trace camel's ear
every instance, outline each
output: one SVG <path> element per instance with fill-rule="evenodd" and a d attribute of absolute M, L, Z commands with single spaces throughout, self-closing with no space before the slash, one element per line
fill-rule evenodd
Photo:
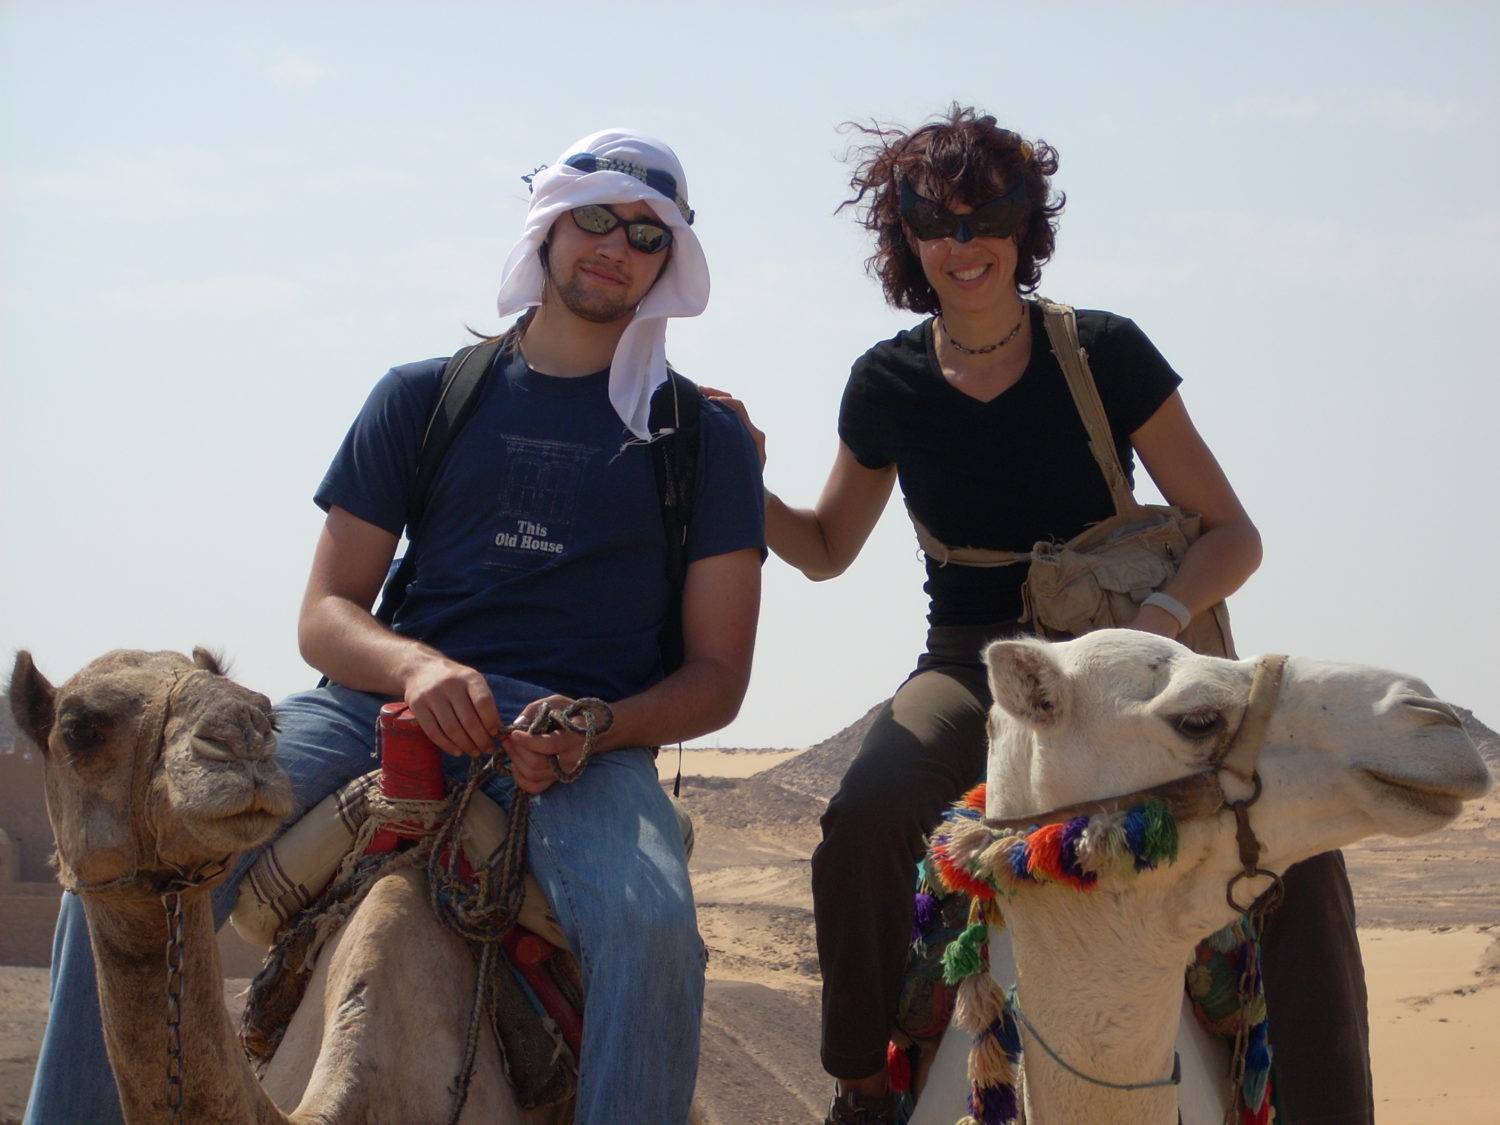
<path fill-rule="evenodd" d="M 1067 717 L 1071 700 L 1071 686 L 1063 670 L 1045 644 L 1031 641 L 996 641 L 984 653 L 992 696 L 998 705 L 1015 718 L 1037 727 L 1052 725 Z"/>
<path fill-rule="evenodd" d="M 193 649 L 192 656 L 193 662 L 198 668 L 209 671 L 215 675 L 223 676 L 227 674 L 222 656 L 203 647 L 199 646 Z"/>
<path fill-rule="evenodd" d="M 55 688 L 36 668 L 28 651 L 22 650 L 17 653 L 7 692 L 12 714 L 19 728 L 45 753 L 55 714 Z"/>

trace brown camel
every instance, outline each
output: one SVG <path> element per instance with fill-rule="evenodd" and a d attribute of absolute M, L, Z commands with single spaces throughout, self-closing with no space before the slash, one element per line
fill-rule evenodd
<path fill-rule="evenodd" d="M 291 785 L 272 757 L 275 745 L 269 700 L 227 679 L 214 657 L 199 648 L 191 660 L 174 652 L 115 651 L 96 660 L 58 688 L 43 678 L 26 652 L 18 654 L 9 690 L 12 710 L 21 729 L 41 748 L 60 879 L 81 895 L 91 932 L 107 1046 L 127 1121 L 155 1121 L 174 1117 L 168 1023 L 168 904 L 176 897 L 181 904 L 180 1119 L 195 1122 L 419 1122 L 447 1119 L 454 1101 L 449 1087 L 460 1068 L 476 969 L 464 943 L 432 917 L 422 875 L 410 871 L 382 879 L 323 954 L 302 1008 L 263 1080 L 257 1081 L 235 1037 L 223 999 L 221 966 L 213 931 L 208 891 L 236 854 L 267 841 L 292 809 Z M 483 1034 L 462 1121 L 517 1122 L 536 1119 L 517 1109 L 493 1038 Z"/>

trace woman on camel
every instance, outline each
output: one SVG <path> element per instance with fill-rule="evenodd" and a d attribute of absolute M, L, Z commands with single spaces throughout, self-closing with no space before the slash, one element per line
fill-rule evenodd
<path fill-rule="evenodd" d="M 842 400 L 834 464 L 814 508 L 795 508 L 766 492 L 767 538 L 774 553 L 816 581 L 837 576 L 856 559 L 899 481 L 911 515 L 943 543 L 1022 552 L 1041 540 L 1066 541 L 1115 510 L 1031 295 L 1051 254 L 1063 200 L 1050 192 L 1058 154 L 997 125 L 995 118 L 955 105 L 949 113 L 913 131 L 867 128 L 848 199 L 877 243 L 869 264 L 892 306 L 923 315 L 921 322 L 870 348 L 854 362 Z M 989 692 L 980 654 L 987 641 L 1021 632 L 1023 565 L 982 568 L 928 560 L 925 590 L 930 599 L 927 649 L 875 721 L 822 819 L 823 838 L 811 861 L 822 987 L 822 1063 L 838 1083 L 828 1122 L 896 1121 L 885 1070 L 886 1046 L 896 1013 L 911 930 L 915 865 L 941 812 L 984 775 Z M 1179 377 L 1134 322 L 1112 312 L 1079 310 L 1076 325 L 1108 417 L 1121 463 L 1132 480 L 1135 455 L 1170 503 L 1201 514 L 1203 529 L 1172 578 L 1140 610 L 1131 627 L 1172 637 L 1195 615 L 1237 590 L 1261 562 L 1260 537 L 1178 394 Z M 1366 1122 L 1372 1119 L 1365 995 L 1349 885 L 1338 852 L 1294 866 L 1285 879 L 1286 900 L 1269 918 L 1264 937 L 1265 977 L 1275 1050 L 1277 1102 L 1289 1122 Z M 740 414 L 765 458 L 764 436 L 730 395 L 710 391 Z"/>

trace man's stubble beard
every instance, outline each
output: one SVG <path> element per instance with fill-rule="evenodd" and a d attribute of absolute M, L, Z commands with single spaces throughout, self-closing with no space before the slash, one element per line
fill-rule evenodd
<path fill-rule="evenodd" d="M 597 324 L 610 324 L 629 317 L 633 314 L 636 304 L 624 298 L 612 299 L 605 295 L 589 292 L 584 283 L 577 279 L 578 268 L 574 266 L 574 278 L 567 281 L 559 279 L 550 261 L 545 265 L 548 284 L 568 311 L 581 319 Z"/>

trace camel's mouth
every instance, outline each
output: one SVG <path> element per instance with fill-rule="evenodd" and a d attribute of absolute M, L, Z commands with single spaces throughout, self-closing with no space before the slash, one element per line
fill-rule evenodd
<path fill-rule="evenodd" d="M 289 784 L 279 784 L 236 787 L 239 791 L 220 792 L 212 802 L 192 808 L 178 808 L 185 825 L 194 837 L 213 848 L 238 851 L 257 846 L 275 834 L 292 810 Z"/>
<path fill-rule="evenodd" d="M 1378 769 L 1364 767 L 1361 772 L 1372 782 L 1381 796 L 1398 801 L 1405 805 L 1446 821 L 1458 817 L 1465 800 L 1476 795 L 1465 788 L 1450 787 L 1429 781 L 1419 781 L 1394 775 Z"/>

